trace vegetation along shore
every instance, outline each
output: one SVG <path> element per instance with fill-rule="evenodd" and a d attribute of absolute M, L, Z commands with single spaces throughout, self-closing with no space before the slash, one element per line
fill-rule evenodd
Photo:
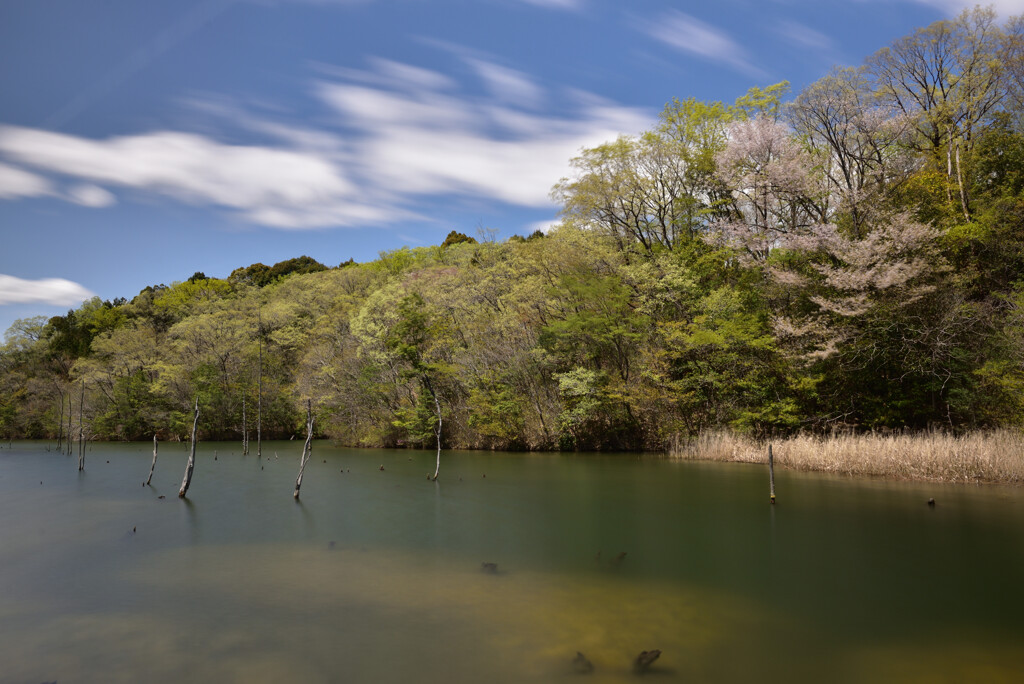
<path fill-rule="evenodd" d="M 835 435 L 798 435 L 771 440 L 775 464 L 785 468 L 857 476 L 953 483 L 984 483 L 1018 485 L 1024 484 L 1024 435 L 1015 430 L 996 430 L 958 435 L 936 432 L 912 434 L 878 433 Z M 676 440 L 668 450 L 671 457 L 680 459 L 751 463 L 768 463 L 767 442 L 730 432 L 720 431 L 703 434 L 696 438 Z"/>
<path fill-rule="evenodd" d="M 499 241 L 452 232 L 441 246 L 389 250 L 372 262 L 325 265 L 307 257 L 240 267 L 222 279 L 196 273 L 182 282 L 149 286 L 130 299 L 92 300 L 60 317 L 21 319 L 8 331 L 0 355 L 0 436 L 129 440 L 186 438 L 198 400 L 200 440 L 304 436 L 308 422 L 320 436 L 350 445 L 542 450 L 665 450 L 745 461 L 767 435 L 786 437 L 775 443 L 780 465 L 839 472 L 954 481 L 1020 482 L 1024 378 L 1024 16 L 1001 21 L 992 10 L 977 8 L 906 35 L 854 67 L 836 69 L 792 96 L 786 82 L 751 89 L 730 104 L 689 99 L 669 101 L 654 129 L 582 150 L 553 192 L 563 215 L 552 231 Z M 921 437 L 879 436 L 893 430 L 925 433 Z"/>

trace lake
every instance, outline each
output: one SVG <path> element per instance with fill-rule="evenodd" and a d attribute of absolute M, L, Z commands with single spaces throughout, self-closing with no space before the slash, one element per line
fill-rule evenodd
<path fill-rule="evenodd" d="M 201 443 L 187 500 L 176 497 L 187 459 L 187 444 L 162 442 L 151 488 L 142 486 L 150 468 L 151 444 L 92 444 L 84 468 L 42 442 L 3 443 L 0 458 L 0 682 L 577 682 L 573 661 L 579 651 L 594 665 L 585 682 L 636 681 L 631 665 L 641 650 L 662 650 L 645 676 L 656 682 L 1007 682 L 1024 680 L 1024 490 L 859 480 L 777 470 L 778 505 L 770 507 L 764 466 L 668 461 L 652 455 L 444 452 L 439 482 L 431 482 L 434 452 L 342 449 L 316 442 L 298 503 L 292 496 L 302 442 L 265 442 L 262 459 L 241 455 L 239 444 Z"/>

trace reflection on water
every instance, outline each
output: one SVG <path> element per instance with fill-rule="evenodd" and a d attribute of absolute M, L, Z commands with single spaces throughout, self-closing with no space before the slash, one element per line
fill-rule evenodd
<path fill-rule="evenodd" d="M 152 487 L 141 487 L 150 466 L 146 445 L 95 445 L 80 476 L 75 459 L 46 452 L 38 443 L 0 450 L 0 500 L 5 516 L 0 531 L 0 682 L 280 682 L 510 682 L 575 680 L 572 659 L 579 650 L 595 665 L 587 681 L 632 681 L 631 663 L 643 649 L 663 651 L 648 675 L 659 681 L 1019 681 L 1023 656 L 1024 497 L 1015 489 L 914 486 L 777 472 L 778 507 L 769 507 L 765 474 L 755 467 L 598 455 L 447 454 L 442 482 L 425 481 L 434 456 L 428 452 L 340 450 L 318 445 L 307 468 L 300 503 L 291 498 L 302 444 L 273 443 L 262 461 L 231 452 L 234 445 L 202 445 L 188 501 L 175 496 L 187 454 L 163 448 Z M 483 572 L 482 562 L 497 563 L 497 572 Z"/>

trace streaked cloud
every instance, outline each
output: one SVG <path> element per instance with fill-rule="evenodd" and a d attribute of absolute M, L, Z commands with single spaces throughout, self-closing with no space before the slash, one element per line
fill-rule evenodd
<path fill-rule="evenodd" d="M 416 208 L 424 198 L 442 196 L 465 201 L 495 200 L 524 207 L 550 207 L 549 188 L 569 171 L 568 164 L 579 149 L 649 127 L 653 115 L 578 92 L 563 92 L 568 114 L 540 114 L 532 109 L 543 93 L 528 75 L 474 55 L 457 56 L 488 84 L 488 96 L 460 94 L 457 82 L 435 72 L 388 60 L 370 59 L 368 71 L 316 67 L 321 75 L 310 92 L 323 110 L 316 127 L 269 119 L 266 110 L 257 115 L 223 99 L 191 103 L 204 113 L 252 131 L 264 139 L 263 144 L 227 144 L 207 135 L 168 130 L 96 139 L 25 127 L 0 125 L 0 157 L 39 172 L 78 180 L 66 193 L 53 192 L 51 180 L 13 166 L 0 166 L 0 178 L 10 176 L 8 195 L 51 194 L 84 206 L 103 207 L 117 202 L 110 190 L 117 188 L 148 192 L 190 204 L 220 206 L 255 224 L 283 228 L 384 224 L 419 218 Z"/>
<path fill-rule="evenodd" d="M 561 220 L 557 219 L 551 219 L 531 223 L 526 226 L 523 233 L 528 236 L 539 230 L 546 235 L 557 226 L 561 224 Z"/>
<path fill-rule="evenodd" d="M 819 51 L 827 51 L 833 49 L 834 45 L 833 40 L 827 35 L 798 22 L 786 20 L 777 23 L 776 32 L 785 39 L 800 46 Z"/>
<path fill-rule="evenodd" d="M 519 0 L 524 3 L 548 9 L 569 10 L 575 10 L 582 9 L 585 0 Z"/>
<path fill-rule="evenodd" d="M 57 278 L 51 278 L 35 280 L 27 280 L 8 275 L 0 274 L 0 305 L 16 303 L 44 303 L 63 306 L 75 306 L 92 297 L 93 293 L 79 284 L 68 280 Z"/>
<path fill-rule="evenodd" d="M 532 108 L 540 105 L 543 99 L 543 94 L 541 88 L 522 72 L 479 59 L 470 59 L 469 63 L 483 80 L 494 97 L 500 101 L 518 104 Z"/>
<path fill-rule="evenodd" d="M 322 82 L 316 92 L 339 115 L 339 124 L 355 134 L 355 162 L 369 187 L 391 188 L 404 196 L 453 194 L 491 198 L 522 206 L 550 206 L 549 192 L 552 185 L 568 172 L 568 161 L 582 148 L 649 126 L 652 118 L 646 112 L 614 105 L 592 106 L 566 116 L 544 115 L 527 112 L 493 99 L 482 99 L 435 92 L 406 92 L 368 88 L 355 84 Z"/>
<path fill-rule="evenodd" d="M 40 176 L 6 164 L 0 163 L 0 199 L 11 199 L 23 197 L 34 197 L 52 194 L 53 190 L 51 183 L 45 178 Z"/>
<path fill-rule="evenodd" d="M 116 199 L 113 194 L 101 187 L 90 184 L 81 184 L 71 188 L 68 193 L 68 199 L 73 202 L 82 206 L 96 208 L 100 208 L 110 206 L 116 203 Z"/>
<path fill-rule="evenodd" d="M 151 191 L 193 204 L 212 204 L 239 210 L 251 221 L 279 227 L 305 227 L 382 220 L 385 212 L 362 206 L 355 197 L 356 189 L 331 162 L 314 155 L 291 150 L 254 146 L 228 145 L 195 134 L 166 131 L 96 140 L 24 127 L 0 126 L 0 154 L 35 168 L 100 183 Z M 107 191 L 92 184 L 72 190 L 68 199 L 89 206 L 106 206 L 113 198 Z"/>
<path fill-rule="evenodd" d="M 992 6 L 1002 18 L 1024 12 L 1024 0 L 991 0 L 987 2 L 980 3 L 973 0 L 912 0 L 915 2 L 936 7 L 951 15 L 958 14 L 965 9 L 970 9 L 978 5 L 985 6 Z"/>
<path fill-rule="evenodd" d="M 669 10 L 653 21 L 640 22 L 640 28 L 650 36 L 673 48 L 702 58 L 709 61 L 722 64 L 746 75 L 760 78 L 764 75 L 763 71 L 752 63 L 746 51 L 725 32 L 692 16 L 677 10 Z"/>

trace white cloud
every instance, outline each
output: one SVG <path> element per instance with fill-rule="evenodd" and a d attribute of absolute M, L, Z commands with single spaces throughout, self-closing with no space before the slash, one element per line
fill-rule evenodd
<path fill-rule="evenodd" d="M 16 303 L 33 303 L 37 302 L 65 306 L 72 306 L 80 304 L 84 300 L 91 298 L 94 294 L 79 284 L 65 279 L 54 278 L 35 280 L 27 280 L 7 275 L 0 274 L 0 305 Z"/>
<path fill-rule="evenodd" d="M 528 224 L 525 228 L 525 234 L 528 236 L 538 230 L 547 235 L 553 229 L 561 224 L 561 220 L 555 219 L 539 221 Z"/>
<path fill-rule="evenodd" d="M 434 72 L 386 60 L 372 60 L 370 71 L 334 71 L 335 78 L 314 83 L 312 94 L 330 115 L 331 127 L 302 127 L 257 116 L 230 102 L 216 100 L 201 111 L 256 133 L 265 144 L 233 145 L 192 133 L 165 130 L 99 140 L 23 127 L 0 125 L 0 155 L 20 164 L 77 182 L 67 193 L 47 192 L 88 207 L 108 206 L 117 200 L 110 191 L 122 188 L 151 193 L 190 203 L 224 207 L 250 223 L 285 228 L 381 224 L 423 217 L 416 213 L 417 203 L 427 196 L 444 196 L 456 201 L 495 200 L 521 206 L 551 208 L 550 187 L 569 172 L 569 161 L 582 148 L 650 127 L 653 115 L 580 93 L 566 92 L 567 114 L 543 115 L 524 106 L 540 92 L 527 75 L 491 64 L 479 56 L 458 56 L 463 62 L 475 59 L 496 93 L 488 97 L 460 95 L 457 84 Z M 45 191 L 51 181 L 13 167 L 0 166 L 0 173 L 18 179 L 21 194 Z"/>
<path fill-rule="evenodd" d="M 0 153 L 37 168 L 95 182 L 153 191 L 195 204 L 214 204 L 241 211 L 249 220 L 279 227 L 303 227 L 382 220 L 388 212 L 364 206 L 356 196 L 356 188 L 332 162 L 309 153 L 275 148 L 223 144 L 195 134 L 167 131 L 97 140 L 21 127 L 0 126 Z M 111 198 L 99 187 L 70 195 L 70 200 L 96 207 Z"/>
<path fill-rule="evenodd" d="M 378 90 L 341 83 L 321 83 L 317 93 L 338 113 L 342 125 L 356 132 L 355 155 L 369 186 L 389 188 L 403 195 L 456 194 L 482 196 L 524 206 L 549 206 L 549 188 L 568 172 L 568 161 L 583 148 L 650 126 L 651 119 L 640 111 L 611 105 L 592 107 L 567 118 L 526 113 L 508 106 L 437 93 L 408 93 Z"/>
<path fill-rule="evenodd" d="M 529 107 L 536 107 L 541 103 L 543 96 L 541 89 L 529 78 L 522 72 L 478 59 L 470 59 L 469 63 L 484 81 L 490 91 L 497 100 L 521 105 Z"/>
<path fill-rule="evenodd" d="M 53 187 L 47 179 L 37 175 L 6 164 L 0 163 L 0 199 L 12 199 L 20 197 L 29 197 L 49 195 L 53 193 Z"/>
<path fill-rule="evenodd" d="M 745 50 L 723 31 L 682 12 L 675 10 L 668 10 L 656 21 L 643 23 L 641 27 L 648 35 L 676 49 L 701 57 L 710 61 L 721 63 L 749 76 L 763 77 L 763 71 L 751 63 Z"/>
<path fill-rule="evenodd" d="M 549 9 L 570 10 L 577 10 L 582 9 L 583 4 L 583 0 L 520 0 L 528 4 Z"/>
<path fill-rule="evenodd" d="M 110 206 L 116 203 L 116 199 L 114 195 L 105 189 L 95 185 L 89 184 L 81 184 L 70 189 L 68 194 L 71 201 L 82 206 L 94 208 L 100 208 Z"/>
<path fill-rule="evenodd" d="M 970 9 L 978 5 L 986 6 L 991 5 L 1002 18 L 1024 12 L 1024 0 L 990 0 L 986 2 L 978 2 L 974 0 L 913 0 L 916 2 L 936 7 L 952 15 L 958 14 L 965 9 Z"/>
<path fill-rule="evenodd" d="M 780 21 L 776 26 L 777 33 L 789 41 L 810 49 L 821 51 L 831 50 L 834 46 L 831 38 L 824 34 L 803 24 L 793 21 Z"/>

